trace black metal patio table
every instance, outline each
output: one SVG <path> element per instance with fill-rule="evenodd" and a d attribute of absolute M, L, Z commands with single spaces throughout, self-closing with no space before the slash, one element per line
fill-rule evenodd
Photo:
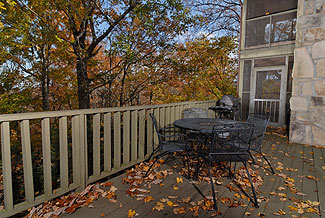
<path fill-rule="evenodd" d="M 183 129 L 195 131 L 203 134 L 207 134 L 212 133 L 213 126 L 218 125 L 216 126 L 221 126 L 227 124 L 238 123 L 239 121 L 223 119 L 209 118 L 188 118 L 184 119 L 180 119 L 175 121 L 174 124 L 175 126 L 180 128 Z"/>

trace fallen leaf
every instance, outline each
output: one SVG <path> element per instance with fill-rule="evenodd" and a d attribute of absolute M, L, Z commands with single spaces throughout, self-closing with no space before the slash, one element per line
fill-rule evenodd
<path fill-rule="evenodd" d="M 265 217 L 265 213 L 258 213 L 258 217 Z"/>
<path fill-rule="evenodd" d="M 147 203 L 154 200 L 155 199 L 151 196 L 148 196 L 144 198 L 144 202 Z"/>
<path fill-rule="evenodd" d="M 296 194 L 300 196 L 305 196 L 308 195 L 301 192 L 297 192 Z"/>
<path fill-rule="evenodd" d="M 167 204 L 167 205 L 171 207 L 175 204 L 171 201 L 168 201 Z"/>
<path fill-rule="evenodd" d="M 247 212 L 245 212 L 246 217 L 247 216 L 249 216 L 253 213 Z"/>
<path fill-rule="evenodd" d="M 315 177 L 310 175 L 309 175 L 305 177 L 308 177 L 306 178 L 317 181 L 320 180 Z"/>
<path fill-rule="evenodd" d="M 183 183 L 183 178 L 179 177 L 177 177 L 176 180 L 177 180 L 177 184 L 182 183 Z"/>
<path fill-rule="evenodd" d="M 128 217 L 134 217 L 135 213 L 136 214 L 135 210 L 129 209 L 128 213 Z"/>
<path fill-rule="evenodd" d="M 188 198 L 183 198 L 182 201 L 184 203 L 189 203 L 191 199 L 191 197 L 186 197 Z"/>
<path fill-rule="evenodd" d="M 163 210 L 165 205 L 163 203 L 159 202 L 157 202 L 157 205 L 151 210 L 155 210 L 159 211 Z"/>
<path fill-rule="evenodd" d="M 111 186 L 110 191 L 110 192 L 114 192 L 118 189 L 114 186 Z"/>
<path fill-rule="evenodd" d="M 178 208 L 174 208 L 173 212 L 175 212 L 173 213 L 177 215 L 180 214 L 184 214 L 186 211 L 185 212 L 186 208 L 184 207 L 180 207 Z"/>
<path fill-rule="evenodd" d="M 176 186 L 173 187 L 174 190 L 178 190 L 179 188 Z"/>

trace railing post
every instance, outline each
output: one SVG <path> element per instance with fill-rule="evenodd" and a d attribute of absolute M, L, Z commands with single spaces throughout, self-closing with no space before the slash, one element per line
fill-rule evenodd
<path fill-rule="evenodd" d="M 84 114 L 80 114 L 80 121 L 79 125 L 80 131 L 79 135 L 81 136 L 79 137 L 80 143 L 80 183 L 81 189 L 83 189 L 85 188 L 87 183 L 86 172 L 86 164 L 89 164 L 87 163 L 86 162 L 86 123 L 86 118 L 85 120 L 86 115 Z"/>
<path fill-rule="evenodd" d="M 1 146 L 3 170 L 3 175 L 4 195 L 4 201 L 5 209 L 9 212 L 13 211 L 13 197 L 12 182 L 11 161 L 10 137 L 10 131 L 9 122 L 5 122 L 1 123 Z"/>

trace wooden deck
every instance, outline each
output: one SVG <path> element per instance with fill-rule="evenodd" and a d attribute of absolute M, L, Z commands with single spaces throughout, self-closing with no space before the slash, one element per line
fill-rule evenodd
<path fill-rule="evenodd" d="M 258 188 L 258 197 L 262 200 L 258 209 L 254 208 L 248 200 L 240 198 L 234 191 L 230 192 L 226 185 L 228 184 L 233 185 L 231 180 L 226 177 L 221 179 L 222 185 L 217 185 L 218 206 L 222 214 L 216 215 L 218 217 L 318 217 L 325 214 L 325 149 L 314 146 L 310 146 L 288 143 L 287 137 L 284 137 L 271 128 L 266 136 L 263 151 L 268 155 L 277 174 L 273 175 L 264 170 L 250 165 L 252 169 L 257 170 L 264 180 L 263 185 Z M 106 217 L 117 218 L 128 217 L 128 212 L 130 209 L 135 211 L 137 217 L 193 217 L 195 212 L 189 209 L 202 202 L 203 198 L 189 181 L 184 177 L 178 174 L 179 168 L 173 168 L 175 163 L 169 162 L 161 166 L 159 170 L 168 169 L 172 174 L 162 179 L 163 186 L 156 184 L 151 184 L 149 187 L 143 183 L 141 188 L 149 191 L 146 195 L 153 197 L 152 201 L 145 203 L 144 200 L 138 200 L 134 197 L 129 196 L 126 192 L 130 189 L 130 185 L 121 181 L 127 176 L 124 174 L 109 180 L 117 189 L 115 192 L 117 197 L 115 202 L 102 197 L 91 204 L 91 208 L 84 207 L 71 214 L 64 213 L 61 217 L 70 218 L 76 217 L 81 218 Z M 197 185 L 206 196 L 211 196 L 210 187 L 209 182 L 201 182 Z M 197 217 L 210 217 L 216 213 L 212 210 L 205 210 L 200 207 Z M 159 211 L 152 209 L 163 200 L 163 210 Z M 173 213 L 181 207 L 185 208 L 185 213 L 177 214 Z M 232 203 L 235 200 L 233 207 L 229 207 L 229 201 L 225 202 L 228 197 Z M 183 182 L 177 184 L 177 177 L 183 179 Z M 320 216 L 315 213 L 315 209 L 319 211 Z M 174 202 L 170 207 L 168 201 Z M 101 187 L 104 191 L 108 187 Z M 316 202 L 321 202 L 318 207 Z M 241 204 L 236 206 L 237 201 Z M 190 196 L 190 202 L 187 201 Z M 304 210 L 301 210 L 298 205 Z"/>

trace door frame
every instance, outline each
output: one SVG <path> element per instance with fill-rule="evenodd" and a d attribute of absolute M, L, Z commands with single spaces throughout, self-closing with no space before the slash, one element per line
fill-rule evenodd
<path fill-rule="evenodd" d="M 256 79 L 257 71 L 277 70 L 281 70 L 282 71 L 281 76 L 280 95 L 279 104 L 279 117 L 278 122 L 270 122 L 269 124 L 273 126 L 284 126 L 285 124 L 285 111 L 286 103 L 287 83 L 287 64 L 285 65 L 278 66 L 262 67 L 256 67 L 252 66 L 252 72 L 250 86 L 250 91 L 251 89 L 250 96 L 250 100 L 249 113 L 254 113 L 255 109 L 255 100 L 258 100 L 255 98 L 256 88 Z M 286 62 L 288 62 L 288 57 L 286 57 Z"/>

